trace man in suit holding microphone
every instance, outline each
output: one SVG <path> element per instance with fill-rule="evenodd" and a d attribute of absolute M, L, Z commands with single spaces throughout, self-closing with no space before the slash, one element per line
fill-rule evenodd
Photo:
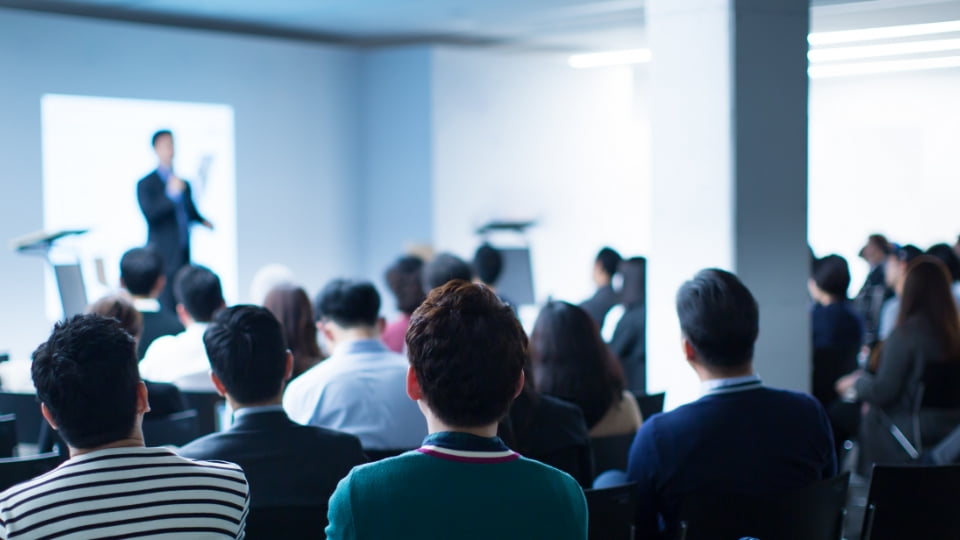
<path fill-rule="evenodd" d="M 148 243 L 162 258 L 168 283 L 159 299 L 163 308 L 173 313 L 176 304 L 172 290 L 173 279 L 179 269 L 190 262 L 190 244 L 189 227 L 196 222 L 212 230 L 213 225 L 198 212 L 193 200 L 190 184 L 174 174 L 173 167 L 174 147 L 172 131 L 160 130 L 152 136 L 152 145 L 158 157 L 158 165 L 156 169 L 138 182 L 137 189 L 138 203 L 148 225 Z"/>

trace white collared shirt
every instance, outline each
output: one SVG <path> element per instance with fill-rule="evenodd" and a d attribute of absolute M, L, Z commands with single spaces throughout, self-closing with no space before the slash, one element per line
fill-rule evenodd
<path fill-rule="evenodd" d="M 747 376 L 725 378 L 706 380 L 701 382 L 701 395 L 721 394 L 738 392 L 758 388 L 762 386 L 762 382 L 757 374 L 752 374 Z"/>
<path fill-rule="evenodd" d="M 208 324 L 193 322 L 182 332 L 173 336 L 162 336 L 152 342 L 139 365 L 141 377 L 154 382 L 165 382 L 177 384 L 182 390 L 213 391 L 214 387 L 209 377 L 210 365 L 203 342 L 203 334 Z"/>
<path fill-rule="evenodd" d="M 155 313 L 161 311 L 161 306 L 158 300 L 153 298 L 133 298 L 133 304 L 135 309 L 140 312 L 144 312 Z"/>

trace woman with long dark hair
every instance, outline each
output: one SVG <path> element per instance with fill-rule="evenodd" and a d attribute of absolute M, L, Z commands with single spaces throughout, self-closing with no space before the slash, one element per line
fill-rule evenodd
<path fill-rule="evenodd" d="M 300 287 L 288 284 L 282 284 L 271 289 L 264 301 L 264 306 L 280 321 L 288 348 L 292 351 L 294 358 L 294 366 L 291 380 L 312 367 L 324 359 L 317 341 L 317 329 L 312 307 L 306 292 Z"/>
<path fill-rule="evenodd" d="M 531 365 L 535 375 L 536 387 L 541 392 L 576 404 L 582 411 L 591 437 L 632 433 L 640 426 L 641 418 L 636 399 L 625 388 L 622 374 L 615 359 L 601 337 L 595 323 L 584 309 L 565 302 L 550 302 L 541 311 L 535 324 L 531 339 Z"/>
<path fill-rule="evenodd" d="M 869 407 L 860 428 L 861 454 L 861 471 L 866 471 L 872 463 L 906 461 L 907 455 L 892 437 L 886 424 L 886 418 L 897 425 L 915 447 L 928 447 L 936 443 L 960 423 L 960 410 L 949 408 L 920 408 L 919 425 L 914 424 L 913 413 L 923 391 L 924 372 L 928 369 L 956 365 L 960 374 L 960 319 L 951 291 L 949 272 L 943 263 L 931 256 L 920 256 L 908 265 L 896 326 L 880 352 L 876 373 L 857 372 L 840 379 L 836 385 L 838 393 L 867 403 Z"/>

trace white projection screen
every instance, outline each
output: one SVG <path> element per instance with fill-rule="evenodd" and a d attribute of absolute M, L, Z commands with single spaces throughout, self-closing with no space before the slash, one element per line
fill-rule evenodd
<path fill-rule="evenodd" d="M 64 229 L 90 229 L 86 235 L 61 239 L 51 256 L 55 263 L 80 262 L 90 302 L 119 287 L 119 259 L 126 250 L 146 244 L 146 223 L 137 203 L 136 182 L 156 168 L 157 161 L 151 145 L 151 135 L 162 128 L 172 130 L 175 142 L 174 172 L 190 182 L 197 208 L 215 227 L 213 231 L 194 225 L 191 235 L 192 262 L 207 266 L 220 276 L 228 304 L 238 296 L 234 130 L 233 108 L 228 105 L 47 94 L 42 97 L 42 139 L 44 228 L 48 231 Z M 47 280 L 47 313 L 52 320 L 61 317 L 61 310 L 51 272 Z"/>

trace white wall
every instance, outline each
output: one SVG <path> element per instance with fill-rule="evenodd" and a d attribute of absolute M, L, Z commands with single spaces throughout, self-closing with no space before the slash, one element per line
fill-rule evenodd
<path fill-rule="evenodd" d="M 279 260 L 287 264 L 311 292 L 333 276 L 359 271 L 361 247 L 357 234 L 362 222 L 358 176 L 358 53 L 349 50 L 294 42 L 24 12 L 0 9 L 0 157 L 0 242 L 42 228 L 40 101 L 44 93 L 55 93 L 231 104 L 235 108 L 240 297 L 244 301 L 252 276 L 261 265 Z M 42 261 L 1 249 L 0 264 L 0 350 L 9 349 L 15 358 L 25 358 L 48 334 L 50 325 L 43 312 Z"/>

